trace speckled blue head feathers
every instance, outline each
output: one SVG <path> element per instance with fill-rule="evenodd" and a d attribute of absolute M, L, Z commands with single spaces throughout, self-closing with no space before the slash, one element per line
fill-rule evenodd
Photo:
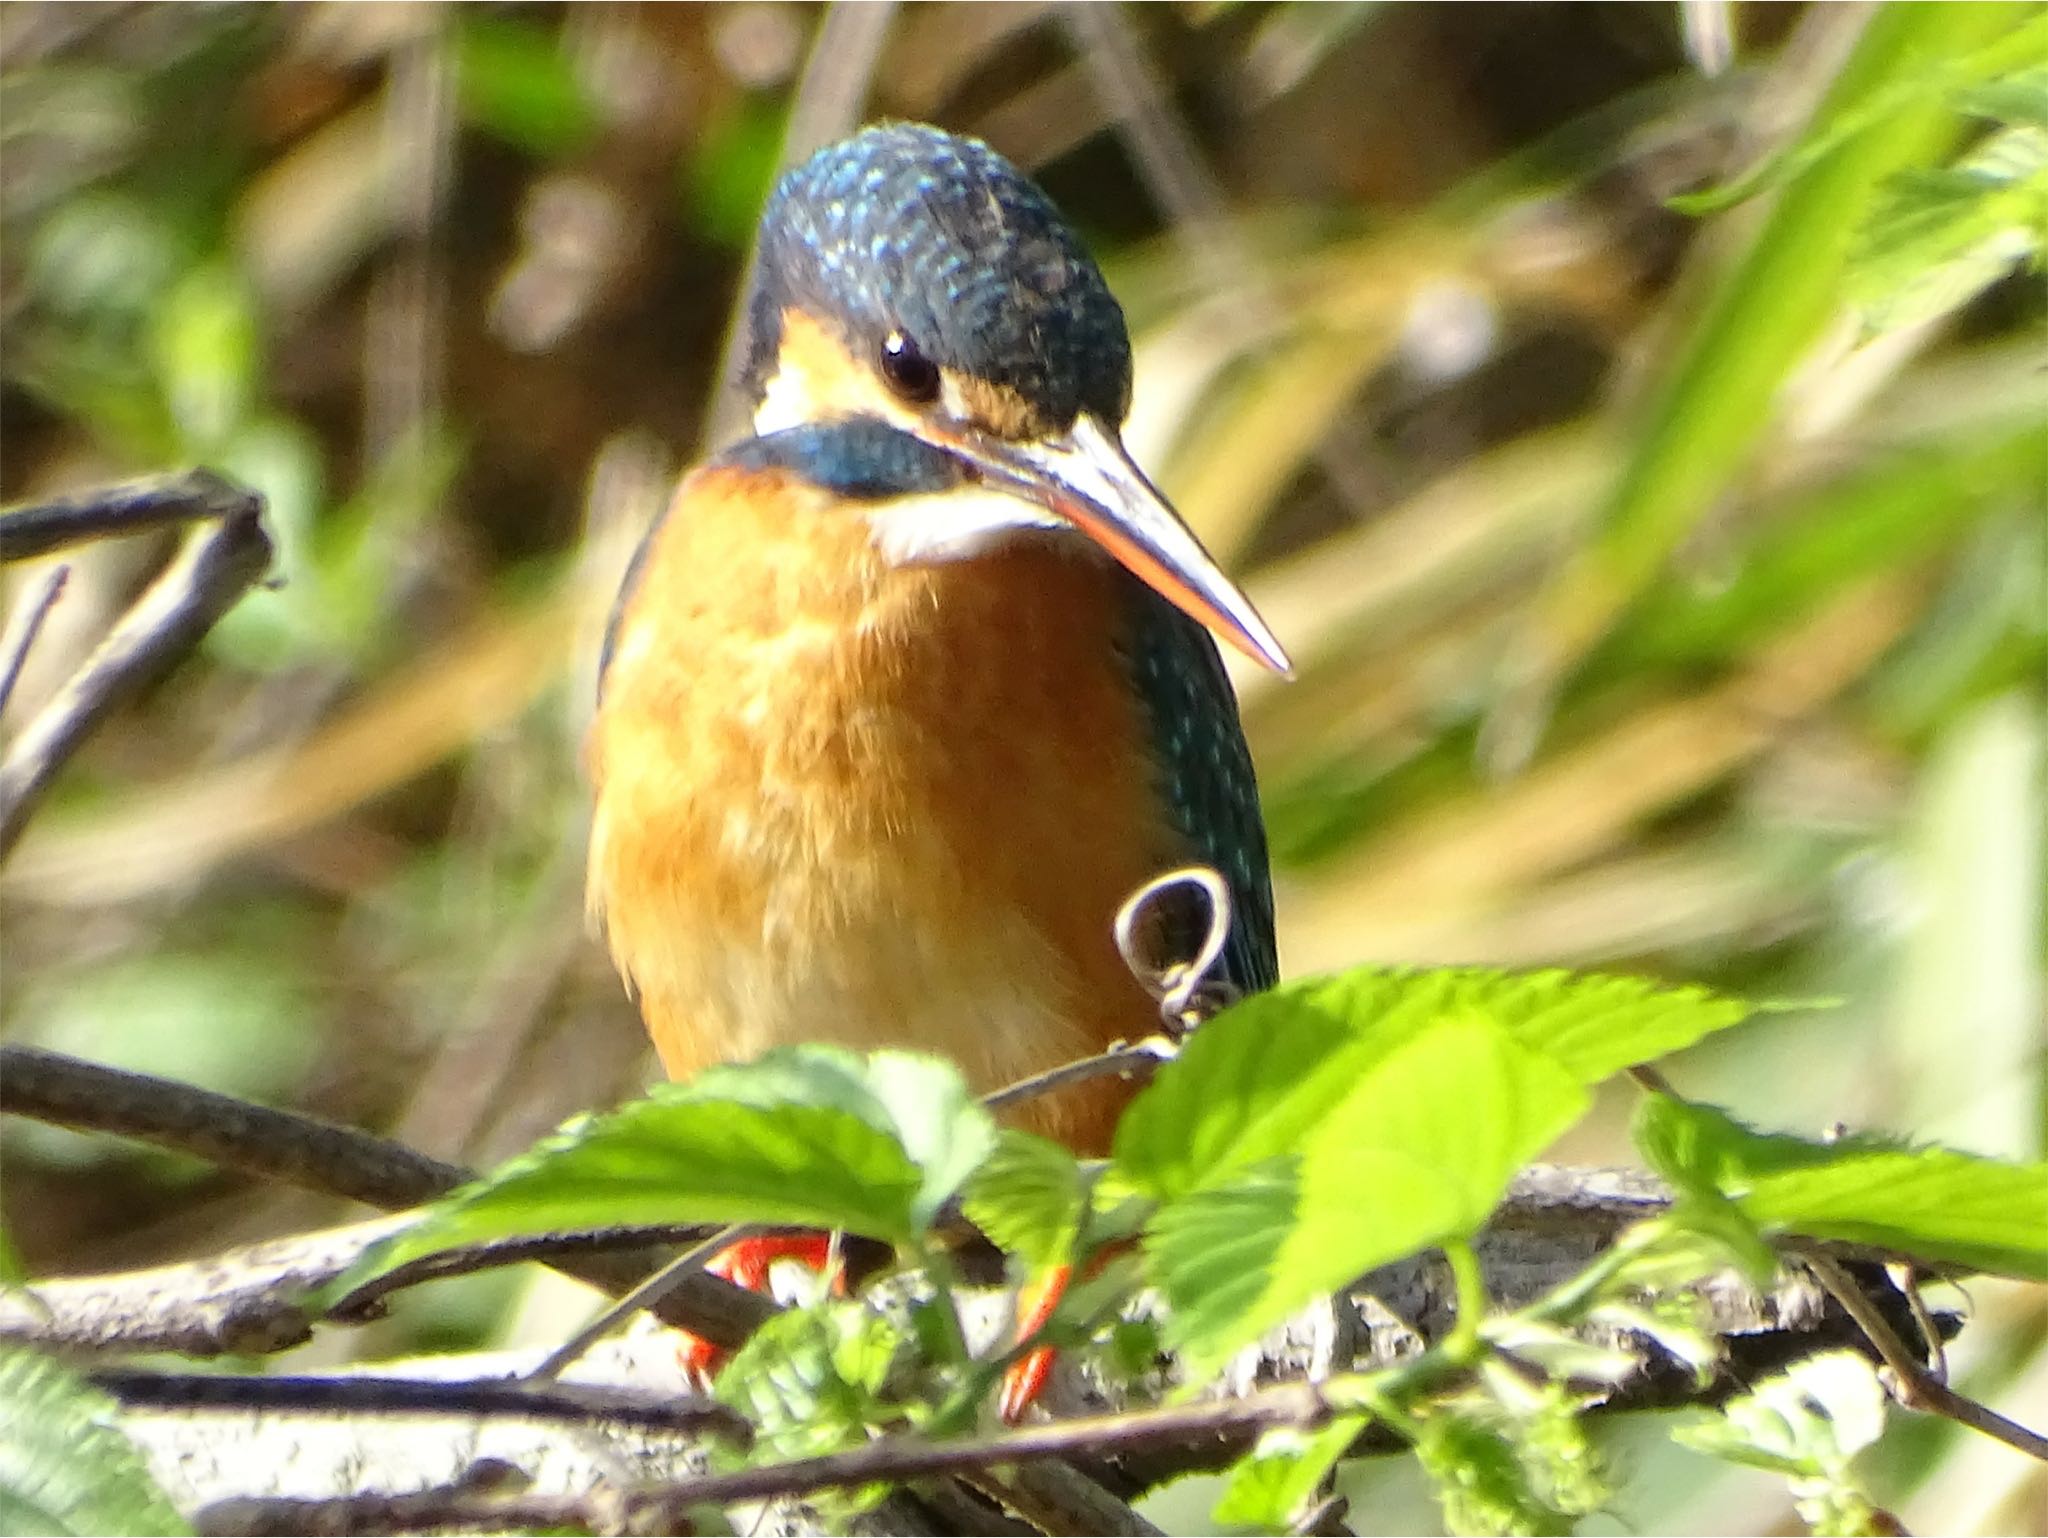
<path fill-rule="evenodd" d="M 1124 316 L 1094 263 L 1056 207 L 1037 186 L 985 144 L 918 124 L 877 125 L 817 153 L 781 178 L 764 210 L 745 382 L 757 400 L 775 366 L 784 310 L 794 307 L 833 326 L 857 356 L 870 357 L 897 332 L 940 367 L 1008 389 L 1047 423 L 1064 429 L 1083 410 L 1114 426 L 1128 410 L 1132 362 Z"/>

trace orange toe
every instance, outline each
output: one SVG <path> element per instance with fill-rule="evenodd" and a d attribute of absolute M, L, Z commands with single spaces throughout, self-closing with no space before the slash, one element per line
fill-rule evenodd
<path fill-rule="evenodd" d="M 999 1397 L 999 1413 L 1006 1424 L 1015 1424 L 1040 1395 L 1049 1379 L 1056 1353 L 1052 1347 L 1038 1347 L 1024 1354 L 1005 1371 Z M 1053 1316 L 1071 1281 L 1072 1267 L 1059 1265 L 1028 1281 L 1020 1289 L 1016 1339 L 1021 1342 L 1038 1333 Z"/>
<path fill-rule="evenodd" d="M 773 1263 L 789 1258 L 815 1271 L 823 1271 L 831 1260 L 830 1236 L 819 1231 L 764 1236 L 741 1240 L 726 1248 L 705 1266 L 705 1270 L 751 1292 L 768 1293 Z M 707 1385 L 729 1354 L 724 1348 L 684 1331 L 684 1344 L 678 1348 L 679 1363 L 694 1382 Z M 831 1281 L 834 1293 L 844 1293 L 844 1274 L 836 1274 Z"/>

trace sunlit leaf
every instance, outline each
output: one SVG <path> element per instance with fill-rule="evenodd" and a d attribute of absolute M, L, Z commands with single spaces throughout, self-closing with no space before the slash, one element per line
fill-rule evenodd
<path fill-rule="evenodd" d="M 1521 1045 L 1549 1057 L 1568 1078 L 1587 1086 L 1633 1064 L 1670 1053 L 1742 1020 L 1750 1006 L 1697 988 L 1663 988 L 1643 980 L 1553 971 L 1519 974 L 1474 967 L 1421 971 L 1363 968 L 1334 976 L 1289 984 L 1245 1000 L 1206 1024 L 1138 1098 L 1117 1129 L 1116 1170 L 1139 1189 L 1164 1198 L 1184 1193 L 1228 1171 L 1290 1153 L 1385 1056 L 1448 1017 L 1496 1023 Z"/>
<path fill-rule="evenodd" d="M 2024 264 L 2039 264 L 2048 241 L 2048 127 L 2025 125 L 1999 131 L 1953 168 L 1910 173 L 1894 179 L 1865 221 L 1847 275 L 1847 294 L 1872 334 L 1923 323 L 1962 307 L 1988 286 Z"/>
<path fill-rule="evenodd" d="M 0 1532 L 20 1534 L 181 1534 L 191 1531 L 154 1482 L 136 1449 L 118 1427 L 116 1404 L 54 1361 L 14 1347 L 0 1347 Z"/>
<path fill-rule="evenodd" d="M 838 1451 L 866 1440 L 868 1426 L 882 1413 L 877 1398 L 902 1339 L 887 1317 L 853 1300 L 827 1300 L 812 1306 L 785 1310 L 764 1323 L 732 1357 L 716 1378 L 715 1396 L 745 1417 L 756 1433 L 749 1462 L 807 1457 Z"/>
<path fill-rule="evenodd" d="M 956 1069 L 936 1060 L 890 1051 L 869 1057 L 833 1046 L 779 1049 L 751 1063 L 718 1065 L 683 1083 L 658 1086 L 649 1097 L 608 1114 L 578 1119 L 528 1153 L 430 1207 L 419 1222 L 397 1235 L 340 1284 L 344 1290 L 415 1257 L 490 1238 L 641 1222 L 769 1223 L 836 1229 L 904 1242 L 920 1231 L 989 1147 L 995 1134 L 987 1112 L 966 1093 Z"/>
<path fill-rule="evenodd" d="M 1746 1217 L 1768 1231 L 1881 1246 L 1920 1257 L 2036 1279 L 2048 1279 L 2048 1164 L 2012 1164 L 1938 1147 L 1912 1147 L 1867 1137 L 1827 1143 L 1753 1131 L 1715 1108 L 1652 1095 L 1637 1114 L 1636 1141 L 1654 1168 L 1681 1187 L 1706 1187 L 1724 1194 Z"/>
<path fill-rule="evenodd" d="M 1361 1071 L 1323 1118 L 1298 1130 L 1295 1152 L 1226 1173 L 1163 1205 L 1146 1231 L 1147 1266 L 1172 1306 L 1168 1337 L 1194 1360 L 1212 1367 L 1312 1299 L 1341 1287 L 1374 1266 L 1477 1229 L 1496 1205 L 1514 1173 L 1580 1115 L 1591 1099 L 1579 1081 L 1484 1017 L 1456 1014 L 1431 1021 Z"/>
<path fill-rule="evenodd" d="M 1415 1448 L 1422 1468 L 1433 1484 L 1449 1531 L 1454 1534 L 1565 1534 L 1573 1531 L 1571 1517 L 1547 1505 L 1536 1492 L 1513 1445 L 1498 1432 L 1464 1416 L 1446 1413 L 1427 1420 Z"/>
<path fill-rule="evenodd" d="M 965 1189 L 963 1204 L 967 1217 L 997 1246 L 1039 1267 L 1059 1263 L 1071 1253 L 1088 1192 L 1077 1160 L 1067 1149 L 1044 1138 L 1014 1129 L 1003 1129 L 992 1153 L 976 1172 Z"/>
<path fill-rule="evenodd" d="M 809 1307 L 786 1310 L 763 1324 L 718 1374 L 714 1396 L 746 1418 L 756 1435 L 741 1461 L 753 1465 L 827 1455 L 866 1443 L 876 1423 L 892 1412 L 878 1398 L 903 1340 L 887 1316 L 850 1300 L 829 1300 Z M 868 1508 L 887 1490 L 885 1485 L 872 1485 L 839 1492 L 832 1501 L 833 1515 L 844 1517 Z"/>
<path fill-rule="evenodd" d="M 1232 1467 L 1228 1481 L 1213 1510 L 1213 1520 L 1220 1526 L 1261 1533 L 1290 1531 L 1311 1506 L 1323 1482 L 1367 1424 L 1365 1416 L 1345 1416 L 1313 1432 L 1281 1427 L 1263 1434 L 1255 1448 Z"/>

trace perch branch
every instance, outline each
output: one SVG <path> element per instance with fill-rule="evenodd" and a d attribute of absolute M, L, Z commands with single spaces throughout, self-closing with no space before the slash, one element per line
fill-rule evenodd
<path fill-rule="evenodd" d="M 180 1084 L 26 1047 L 0 1047 L 0 1112 L 140 1139 L 238 1169 L 393 1210 L 419 1205 L 475 1177 L 472 1172 L 371 1134 Z M 396 1225 L 384 1222 L 275 1242 L 204 1262 L 82 1283 L 46 1283 L 37 1293 L 52 1307 L 50 1343 L 78 1349 L 173 1350 L 202 1355 L 283 1349 L 307 1338 L 318 1316 L 298 1296 L 330 1284 Z M 638 1283 L 661 1257 L 626 1251 L 701 1238 L 701 1225 L 677 1225 L 475 1245 L 394 1273 L 338 1302 L 329 1318 L 360 1315 L 391 1291 L 422 1280 L 540 1259 L 607 1291 L 620 1292 Z M 720 1344 L 738 1345 L 775 1305 L 712 1276 L 696 1276 L 675 1288 L 656 1315 Z M 0 1299 L 0 1336 L 32 1339 L 34 1319 L 19 1317 Z"/>

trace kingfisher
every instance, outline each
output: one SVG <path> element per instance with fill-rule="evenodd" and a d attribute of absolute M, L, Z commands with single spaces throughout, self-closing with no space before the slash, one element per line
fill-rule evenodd
<path fill-rule="evenodd" d="M 670 1077 L 803 1041 L 914 1049 L 950 1058 L 982 1094 L 1157 1029 L 1156 1007 L 1119 958 L 1111 924 L 1126 896 L 1162 871 L 1195 861 L 1221 872 L 1233 899 L 1220 979 L 1242 993 L 1269 987 L 1277 971 L 1268 856 L 1253 767 L 1216 639 L 1285 674 L 1281 644 L 1120 443 L 1133 383 L 1124 313 L 1079 238 L 1043 191 L 986 144 L 926 126 L 889 122 L 823 149 L 779 179 L 761 217 L 740 384 L 752 407 L 752 434 L 689 472 L 633 557 L 606 635 L 587 759 L 594 791 L 588 902 Z M 1104 1154 L 1129 1087 L 1111 1078 L 1021 1103 L 1009 1119 L 1085 1154 Z M 722 1269 L 758 1286 L 759 1254 Z"/>

